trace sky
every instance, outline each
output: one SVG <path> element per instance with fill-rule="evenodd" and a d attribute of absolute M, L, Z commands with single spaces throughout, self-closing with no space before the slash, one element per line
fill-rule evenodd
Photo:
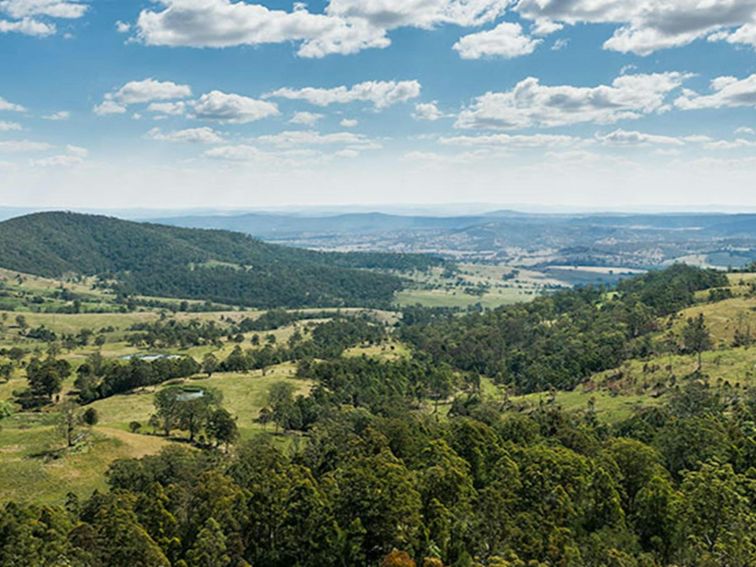
<path fill-rule="evenodd" d="M 257 208 L 293 206 L 484 203 L 570 209 L 756 210 L 756 0 L 323 0 L 310 2 L 229 0 L 0 0 L 0 206 L 75 208 Z"/>

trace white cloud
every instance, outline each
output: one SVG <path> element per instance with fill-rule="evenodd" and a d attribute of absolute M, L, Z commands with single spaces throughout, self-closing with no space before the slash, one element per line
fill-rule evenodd
<path fill-rule="evenodd" d="M 321 106 L 327 106 L 333 104 L 346 104 L 354 102 L 368 102 L 373 104 L 376 109 L 383 109 L 395 104 L 416 98 L 420 95 L 421 87 L 419 81 L 369 81 L 357 84 L 351 87 L 341 86 L 333 88 L 322 88 L 308 87 L 300 89 L 282 88 L 267 94 L 266 97 L 273 97 L 297 100 L 304 100 L 314 105 Z"/>
<path fill-rule="evenodd" d="M 744 25 L 733 32 L 720 32 L 709 37 L 710 40 L 723 40 L 732 44 L 745 44 L 756 48 L 756 23 L 753 23 Z"/>
<path fill-rule="evenodd" d="M 550 35 L 554 33 L 563 29 L 563 25 L 553 21 L 549 20 L 538 20 L 533 23 L 531 30 L 532 34 L 540 37 Z"/>
<path fill-rule="evenodd" d="M 86 12 L 88 8 L 86 4 L 74 1 L 66 0 L 0 0 L 0 11 L 7 13 L 10 16 L 17 19 L 34 16 L 47 16 L 52 18 L 71 19 L 81 18 Z"/>
<path fill-rule="evenodd" d="M 730 76 L 719 77 L 710 82 L 713 93 L 709 95 L 702 95 L 686 89 L 681 96 L 675 100 L 675 106 L 684 110 L 732 107 L 756 107 L 756 73 L 742 80 Z"/>
<path fill-rule="evenodd" d="M 222 0 L 158 0 L 159 8 L 142 10 L 136 24 L 136 37 L 148 45 L 187 46 L 196 47 L 223 47 L 285 42 L 290 41 L 299 42 L 298 54 L 303 57 L 321 57 L 331 54 L 352 54 L 368 48 L 384 48 L 391 44 L 386 32 L 399 27 L 432 28 L 437 25 L 450 24 L 470 27 L 492 22 L 506 10 L 510 0 L 330 0 L 324 13 L 310 13 L 304 4 L 295 2 L 293 11 L 273 10 L 259 4 L 242 1 Z"/>
<path fill-rule="evenodd" d="M 162 9 L 141 11 L 137 21 L 137 37 L 148 45 L 205 47 L 223 47 L 300 41 L 299 54 L 304 57 L 320 57 L 332 53 L 350 54 L 372 47 L 386 47 L 390 42 L 385 36 L 385 31 L 374 27 L 364 20 L 348 20 L 323 14 L 313 14 L 300 8 L 292 12 L 268 9 L 264 6 L 241 1 L 219 0 L 159 0 Z"/>
<path fill-rule="evenodd" d="M 115 28 L 116 26 L 116 31 L 119 33 L 127 33 L 131 30 L 131 26 L 129 23 L 125 22 L 118 20 L 120 21 L 116 21 Z"/>
<path fill-rule="evenodd" d="M 478 26 L 493 21 L 504 12 L 509 4 L 509 0 L 330 0 L 326 12 L 331 15 L 347 18 L 357 18 L 366 20 L 375 28 L 392 29 L 400 27 L 415 27 L 428 29 L 441 24 L 452 24 L 465 27 Z"/>
<path fill-rule="evenodd" d="M 453 47 L 463 59 L 479 59 L 485 57 L 499 57 L 507 59 L 531 54 L 543 40 L 534 39 L 524 34 L 520 24 L 507 22 L 503 22 L 493 29 L 463 36 Z"/>
<path fill-rule="evenodd" d="M 101 116 L 119 114 L 123 114 L 127 111 L 126 107 L 122 105 L 111 100 L 106 99 L 101 103 L 93 108 L 94 113 Z"/>
<path fill-rule="evenodd" d="M 26 140 L 0 140 L 0 153 L 20 153 L 44 151 L 48 150 L 52 148 L 50 144 L 43 142 L 38 142 Z"/>
<path fill-rule="evenodd" d="M 167 100 L 185 98 L 191 96 L 191 88 L 187 85 L 183 85 L 168 81 L 158 81 L 151 78 L 139 81 L 132 81 L 127 83 L 111 95 L 113 100 L 125 105 L 138 104 L 146 103 L 159 100 Z"/>
<path fill-rule="evenodd" d="M 267 146 L 273 146 L 281 148 L 289 148 L 307 146 L 340 145 L 344 145 L 351 149 L 376 149 L 381 148 L 379 144 L 371 140 L 363 135 L 350 132 L 341 132 L 325 134 L 310 130 L 311 131 L 286 131 L 271 135 L 260 136 L 255 140 Z"/>
<path fill-rule="evenodd" d="M 272 103 L 235 94 L 230 94 L 219 91 L 213 91 L 203 95 L 191 105 L 197 118 L 220 121 L 237 124 L 243 124 L 278 115 L 279 111 L 276 105 Z"/>
<path fill-rule="evenodd" d="M 187 85 L 177 84 L 170 81 L 158 81 L 152 78 L 138 81 L 130 81 L 114 92 L 106 94 L 102 103 L 94 107 L 94 112 L 99 115 L 121 114 L 125 113 L 129 105 L 149 103 L 153 101 L 164 101 L 175 99 L 185 98 L 192 95 L 191 88 Z"/>
<path fill-rule="evenodd" d="M 71 114 L 69 111 L 59 111 L 48 115 L 42 116 L 43 119 L 53 121 L 64 121 L 69 119 Z"/>
<path fill-rule="evenodd" d="M 19 33 L 25 35 L 37 37 L 43 37 L 53 35 L 56 31 L 56 26 L 29 18 L 25 18 L 17 21 L 0 20 L 0 33 Z"/>
<path fill-rule="evenodd" d="M 61 154 L 39 159 L 31 160 L 31 165 L 34 167 L 43 167 L 47 168 L 52 167 L 71 167 L 83 163 L 84 158 L 78 155 L 66 154 Z"/>
<path fill-rule="evenodd" d="M 346 118 L 341 120 L 340 125 L 345 128 L 353 128 L 359 125 L 359 121 L 355 119 L 346 119 Z"/>
<path fill-rule="evenodd" d="M 14 122 L 0 121 L 0 132 L 17 131 L 22 129 L 20 124 Z"/>
<path fill-rule="evenodd" d="M 85 148 L 79 146 L 71 145 L 67 145 L 66 148 L 67 152 L 73 155 L 83 158 L 88 157 L 89 151 Z"/>
<path fill-rule="evenodd" d="M 513 8 L 523 17 L 537 22 L 543 20 L 568 24 L 585 23 L 619 25 L 613 35 L 603 44 L 606 49 L 641 55 L 647 55 L 660 49 L 682 46 L 722 30 L 729 30 L 718 39 L 741 43 L 752 43 L 753 26 L 756 21 L 756 0 L 534 0 L 519 0 Z"/>
<path fill-rule="evenodd" d="M 607 134 L 597 134 L 596 138 L 601 142 L 608 145 L 627 146 L 650 145 L 671 145 L 678 146 L 686 144 L 684 139 L 668 136 L 650 134 L 636 131 L 628 131 L 619 129 Z"/>
<path fill-rule="evenodd" d="M 412 116 L 417 120 L 435 121 L 443 117 L 444 115 L 437 106 L 437 101 L 426 103 L 419 103 L 415 105 L 415 111 Z"/>
<path fill-rule="evenodd" d="M 148 104 L 147 111 L 155 113 L 173 116 L 179 116 L 186 113 L 186 103 L 182 101 L 178 101 L 174 102 L 155 102 Z"/>
<path fill-rule="evenodd" d="M 755 136 L 756 134 L 756 129 L 749 127 L 740 127 L 735 130 L 735 134 L 738 135 L 750 135 Z"/>
<path fill-rule="evenodd" d="M 442 137 L 438 141 L 443 145 L 470 147 L 508 147 L 522 149 L 552 147 L 571 146 L 590 143 L 590 140 L 586 140 L 576 137 L 564 135 L 544 135 L 546 134 L 523 135 L 493 134 L 495 135 Z"/>
<path fill-rule="evenodd" d="M 233 161 L 251 161 L 263 158 L 265 154 L 255 147 L 250 145 L 236 145 L 234 146 L 223 146 L 207 150 L 204 155 L 211 158 Z"/>
<path fill-rule="evenodd" d="M 551 48 L 552 51 L 559 51 L 567 47 L 569 43 L 569 39 L 565 38 L 558 38 L 554 43 Z"/>
<path fill-rule="evenodd" d="M 471 107 L 464 110 L 459 115 L 455 126 L 459 128 L 480 128 L 509 129 L 535 126 L 550 127 L 588 122 L 611 123 L 628 119 L 636 119 L 646 114 L 667 110 L 666 97 L 680 86 L 687 76 L 680 73 L 670 72 L 655 74 L 625 75 L 615 78 L 611 85 L 600 85 L 595 87 L 553 86 L 543 86 L 537 78 L 530 77 L 518 83 L 510 92 L 489 92 L 477 98 Z"/>
<path fill-rule="evenodd" d="M 4 111 L 25 112 L 26 109 L 23 106 L 9 102 L 1 97 L 0 98 L 0 111 Z"/>
<path fill-rule="evenodd" d="M 0 19 L 0 33 L 18 33 L 35 37 L 44 37 L 56 34 L 56 25 L 47 21 L 42 21 L 38 18 L 75 19 L 80 18 L 86 13 L 88 6 L 84 3 L 67 0 L 0 0 L 0 13 L 9 16 L 12 20 Z"/>
<path fill-rule="evenodd" d="M 296 112 L 289 122 L 293 124 L 311 126 L 317 123 L 320 119 L 324 118 L 322 114 L 307 112 Z"/>
<path fill-rule="evenodd" d="M 160 141 L 190 143 L 213 144 L 223 143 L 224 139 L 218 132 L 208 127 L 201 127 L 199 128 L 192 128 L 169 132 L 164 132 L 157 128 L 151 129 L 147 134 L 148 138 Z"/>

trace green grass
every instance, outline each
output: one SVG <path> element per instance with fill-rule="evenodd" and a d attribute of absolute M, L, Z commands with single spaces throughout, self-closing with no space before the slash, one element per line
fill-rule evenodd
<path fill-rule="evenodd" d="M 211 378 L 201 377 L 185 380 L 183 383 L 213 388 L 219 391 L 223 396 L 222 406 L 237 417 L 237 423 L 243 438 L 248 436 L 265 429 L 255 422 L 260 410 L 266 403 L 268 391 L 273 384 L 280 381 L 288 382 L 294 385 L 298 393 L 305 394 L 311 389 L 311 382 L 294 378 L 295 368 L 292 364 L 283 364 L 270 369 L 264 377 L 261 371 L 255 371 L 247 374 L 227 373 L 214 374 Z M 154 410 L 153 400 L 155 392 L 161 387 L 152 387 L 138 392 L 115 396 L 90 404 L 98 411 L 101 425 L 127 431 L 130 422 L 137 421 L 143 425 L 143 431 L 148 431 L 147 423 Z"/>
<path fill-rule="evenodd" d="M 703 313 L 715 345 L 724 346 L 731 344 L 736 330 L 750 328 L 752 333 L 756 335 L 756 297 L 736 297 L 719 302 L 700 304 L 681 311 L 672 330 L 679 335 L 688 318 L 694 318 Z"/>
<path fill-rule="evenodd" d="M 64 444 L 54 422 L 55 416 L 43 414 L 17 414 L 2 421 L 3 430 L 0 434 L 0 501 L 15 500 L 33 501 L 37 503 L 63 503 L 68 492 L 73 492 L 82 497 L 89 496 L 94 489 L 101 490 L 105 488 L 104 474 L 112 461 L 121 458 L 139 457 L 158 451 L 166 442 L 160 438 L 117 433 L 117 437 L 105 427 L 97 427 L 91 433 L 87 442 L 76 448 L 68 451 L 61 451 Z"/>
<path fill-rule="evenodd" d="M 485 308 L 492 308 L 532 300 L 550 287 L 565 286 L 565 283 L 536 271 L 517 269 L 514 279 L 508 279 L 513 273 L 514 268 L 505 265 L 485 264 L 460 264 L 455 274 L 447 274 L 442 268 L 435 268 L 427 272 L 417 272 L 410 275 L 414 283 L 394 296 L 396 304 L 402 306 L 419 304 L 430 307 L 465 307 L 480 304 Z"/>
<path fill-rule="evenodd" d="M 0 502 L 11 499 L 50 503 L 62 503 L 67 493 L 72 491 L 81 496 L 88 496 L 94 489 L 105 489 L 104 474 L 112 461 L 122 458 L 140 457 L 155 453 L 173 441 L 152 434 L 147 423 L 154 410 L 154 393 L 161 387 L 155 387 L 98 401 L 90 405 L 98 411 L 100 422 L 92 432 L 88 441 L 76 449 L 63 451 L 63 440 L 55 425 L 57 417 L 53 410 L 39 413 L 18 413 L 2 421 L 0 436 Z M 200 377 L 184 381 L 189 384 L 211 387 L 222 393 L 224 406 L 236 417 L 242 439 L 247 439 L 258 433 L 265 433 L 274 437 L 279 444 L 285 445 L 295 442 L 292 436 L 273 435 L 273 426 L 264 427 L 255 421 L 261 408 L 265 405 L 270 387 L 279 380 L 295 385 L 297 393 L 306 394 L 311 388 L 311 382 L 294 378 L 295 367 L 289 363 L 272 368 L 264 377 L 260 371 L 245 374 L 219 373 L 210 378 Z M 144 425 L 139 434 L 129 433 L 129 424 L 137 420 Z M 23 386 L 24 380 L 13 380 L 15 387 Z M 186 435 L 177 431 L 173 434 L 179 440 Z"/>

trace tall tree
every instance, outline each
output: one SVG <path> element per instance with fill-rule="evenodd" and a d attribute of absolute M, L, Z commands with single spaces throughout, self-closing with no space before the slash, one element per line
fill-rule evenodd
<path fill-rule="evenodd" d="M 686 350 L 697 355 L 697 368 L 696 372 L 700 373 L 702 368 L 702 352 L 711 348 L 712 344 L 711 336 L 708 328 L 706 325 L 703 312 L 696 317 L 688 319 L 683 330 L 683 342 Z"/>

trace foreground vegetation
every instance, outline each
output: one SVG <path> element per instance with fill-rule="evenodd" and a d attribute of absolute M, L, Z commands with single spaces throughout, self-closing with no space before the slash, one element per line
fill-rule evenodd
<path fill-rule="evenodd" d="M 585 566 L 747 566 L 756 562 L 756 456 L 753 334 L 756 280 L 749 274 L 725 274 L 677 266 L 621 283 L 616 289 L 562 290 L 533 301 L 483 312 L 406 307 L 402 315 L 370 310 L 175 313 L 168 309 L 94 315 L 7 312 L 0 330 L 0 366 L 7 380 L 0 388 L 4 416 L 0 438 L 0 563 L 4 565 L 180 565 Z"/>

